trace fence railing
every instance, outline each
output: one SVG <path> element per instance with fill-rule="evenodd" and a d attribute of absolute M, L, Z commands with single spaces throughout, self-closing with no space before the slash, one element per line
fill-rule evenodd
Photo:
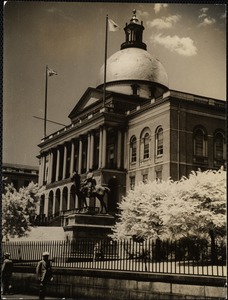
<path fill-rule="evenodd" d="M 9 252 L 15 265 L 22 265 L 35 266 L 41 258 L 44 251 L 49 251 L 53 267 L 71 268 L 95 269 L 156 273 L 179 274 L 213 276 L 226 277 L 226 248 L 225 244 L 215 245 L 212 247 L 206 242 L 167 241 L 155 240 L 137 241 L 132 239 L 119 241 L 114 241 L 110 239 L 96 240 L 80 240 L 33 242 L 8 242 L 2 244 L 2 252 Z"/>

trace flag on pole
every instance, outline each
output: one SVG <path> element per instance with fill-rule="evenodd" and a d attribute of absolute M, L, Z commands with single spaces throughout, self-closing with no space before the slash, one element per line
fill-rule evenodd
<path fill-rule="evenodd" d="M 48 76 L 58 75 L 57 74 L 57 72 L 52 69 L 47 68 L 49 69 L 47 69 Z"/>
<path fill-rule="evenodd" d="M 112 32 L 120 30 L 120 28 L 113 20 L 109 19 L 108 20 L 108 25 L 109 31 L 113 31 Z"/>

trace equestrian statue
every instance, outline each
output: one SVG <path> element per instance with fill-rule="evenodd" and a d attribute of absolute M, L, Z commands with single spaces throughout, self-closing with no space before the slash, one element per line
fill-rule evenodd
<path fill-rule="evenodd" d="M 109 194 L 110 193 L 110 189 L 101 185 L 97 185 L 92 170 L 90 169 L 85 180 L 81 181 L 77 172 L 75 172 L 72 178 L 74 179 L 76 188 L 76 193 L 78 197 L 80 203 L 84 203 L 83 204 L 87 209 L 88 207 L 87 202 L 87 198 L 91 199 L 93 198 L 97 198 L 100 202 L 100 214 L 101 212 L 102 214 L 104 209 L 104 213 L 109 213 L 108 212 L 107 206 L 104 200 L 104 196 Z"/>

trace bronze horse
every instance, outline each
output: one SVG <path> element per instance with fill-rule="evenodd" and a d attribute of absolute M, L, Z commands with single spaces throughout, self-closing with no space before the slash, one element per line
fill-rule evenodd
<path fill-rule="evenodd" d="M 100 207 L 100 213 L 103 213 L 103 209 L 105 209 L 105 213 L 109 212 L 108 211 L 107 206 L 104 200 L 104 196 L 107 194 L 109 194 L 110 190 L 108 187 L 104 187 L 100 185 L 96 185 L 91 187 L 86 184 L 84 185 L 82 185 L 80 191 L 80 198 L 84 203 L 87 209 L 88 207 L 86 199 L 87 198 L 97 198 L 100 202 L 101 206 Z"/>

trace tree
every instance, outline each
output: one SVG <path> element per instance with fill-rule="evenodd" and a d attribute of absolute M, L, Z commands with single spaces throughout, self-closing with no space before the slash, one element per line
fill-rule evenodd
<path fill-rule="evenodd" d="M 146 239 L 153 238 L 159 238 L 163 239 L 167 238 L 178 239 L 184 238 L 205 239 L 223 239 L 226 231 L 226 173 L 222 168 L 218 171 L 209 170 L 204 172 L 199 171 L 190 173 L 189 178 L 184 177 L 179 181 L 175 182 L 171 180 L 157 182 L 139 183 L 133 191 L 132 189 L 119 205 L 120 211 L 120 219 L 113 228 L 113 238 L 118 239 L 135 236 L 142 237 Z"/>
<path fill-rule="evenodd" d="M 113 229 L 113 238 L 122 239 L 129 237 L 136 236 L 141 237 L 146 239 L 151 238 L 155 238 L 160 237 L 165 235 L 167 231 L 166 227 L 164 225 L 165 216 L 162 210 L 162 204 L 167 198 L 171 190 L 175 185 L 170 179 L 166 181 L 159 182 L 149 182 L 145 184 L 141 182 L 135 186 L 134 190 L 130 190 L 127 196 L 123 198 L 123 199 L 119 206 L 121 212 L 119 216 L 120 217 L 120 221 L 116 223 Z"/>
<path fill-rule="evenodd" d="M 19 192 L 12 186 L 14 185 L 9 185 L 5 186 L 5 192 L 2 196 L 2 234 L 8 241 L 9 237 L 14 237 L 16 236 L 21 237 L 27 234 L 30 229 L 30 217 L 35 215 L 36 208 L 38 199 L 37 197 L 39 189 L 37 184 L 31 183 L 26 187 L 20 188 Z"/>
<path fill-rule="evenodd" d="M 178 185 L 178 194 L 172 194 L 172 203 L 170 203 L 168 207 L 169 217 L 169 230 L 172 236 L 181 237 L 208 238 L 212 233 L 217 236 L 217 238 L 225 236 L 226 228 L 226 173 L 222 168 L 218 171 L 209 170 L 204 172 L 199 171 L 190 173 L 189 178 L 182 178 Z"/>

